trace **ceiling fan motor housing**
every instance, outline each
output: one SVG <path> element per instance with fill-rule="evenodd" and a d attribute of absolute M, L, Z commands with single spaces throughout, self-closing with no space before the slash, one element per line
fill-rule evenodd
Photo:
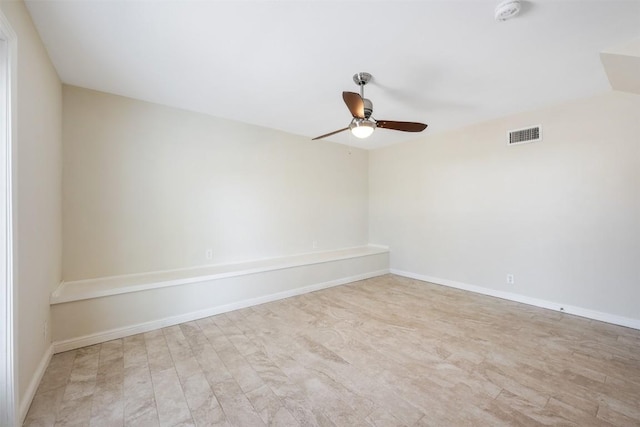
<path fill-rule="evenodd" d="M 364 100 L 363 98 L 364 104 L 364 115 L 366 119 L 369 119 L 371 115 L 373 110 L 373 106 L 371 101 L 370 100 L 365 98 Z"/>

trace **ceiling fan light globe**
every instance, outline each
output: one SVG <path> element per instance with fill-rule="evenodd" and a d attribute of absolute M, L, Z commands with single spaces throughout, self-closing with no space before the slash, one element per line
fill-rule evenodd
<path fill-rule="evenodd" d="M 349 127 L 353 135 L 358 138 L 363 139 L 368 137 L 372 134 L 376 127 L 374 122 L 364 120 L 362 121 L 357 121 L 352 123 Z"/>

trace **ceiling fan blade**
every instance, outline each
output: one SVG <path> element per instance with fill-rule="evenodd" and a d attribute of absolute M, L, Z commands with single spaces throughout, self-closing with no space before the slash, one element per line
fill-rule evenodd
<path fill-rule="evenodd" d="M 320 139 L 336 134 L 344 131 L 349 129 L 349 127 L 348 127 L 328 133 L 314 138 L 311 140 L 316 140 Z"/>
<path fill-rule="evenodd" d="M 358 118 L 363 119 L 365 118 L 364 113 L 364 102 L 362 98 L 359 94 L 351 92 L 343 92 L 343 99 L 349 110 L 354 118 Z"/>
<path fill-rule="evenodd" d="M 377 120 L 376 122 L 378 128 L 383 128 L 407 132 L 420 132 L 426 129 L 428 125 L 422 123 L 412 122 L 391 121 L 383 120 Z"/>

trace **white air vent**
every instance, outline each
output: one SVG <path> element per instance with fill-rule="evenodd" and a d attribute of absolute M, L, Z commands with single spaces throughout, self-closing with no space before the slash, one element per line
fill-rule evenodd
<path fill-rule="evenodd" d="M 537 142 L 542 140 L 541 126 L 534 126 L 534 127 L 512 130 L 508 132 L 508 136 L 507 145 L 514 145 L 528 143 Z"/>

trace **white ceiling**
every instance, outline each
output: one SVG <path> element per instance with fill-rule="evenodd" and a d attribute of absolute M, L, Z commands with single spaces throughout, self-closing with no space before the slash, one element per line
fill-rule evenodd
<path fill-rule="evenodd" d="M 640 35 L 640 1 L 524 1 L 522 13 L 512 21 L 496 22 L 493 16 L 498 1 L 444 1 L 165 1 L 25 0 L 30 13 L 63 82 L 70 84 L 282 130 L 311 138 L 347 126 L 351 117 L 341 98 L 342 90 L 359 91 L 351 76 L 360 71 L 372 72 L 374 79 L 364 91 L 373 102 L 376 119 L 428 122 L 427 133 L 440 132 L 496 117 L 606 92 L 611 89 L 599 58 L 599 52 Z M 413 134 L 379 129 L 368 140 L 357 140 L 346 131 L 328 140 L 366 148 L 375 148 L 417 137 Z"/>

